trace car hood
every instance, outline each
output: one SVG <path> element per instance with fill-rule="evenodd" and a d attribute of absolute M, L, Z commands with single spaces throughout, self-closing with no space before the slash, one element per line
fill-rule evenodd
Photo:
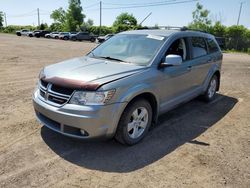
<path fill-rule="evenodd" d="M 76 58 L 52 65 L 45 67 L 42 75 L 40 75 L 41 79 L 46 81 L 63 87 L 79 89 L 95 90 L 99 88 L 101 85 L 120 79 L 145 71 L 147 67 L 132 64 L 113 61 L 106 60 L 87 57 L 79 57 L 81 58 Z"/>

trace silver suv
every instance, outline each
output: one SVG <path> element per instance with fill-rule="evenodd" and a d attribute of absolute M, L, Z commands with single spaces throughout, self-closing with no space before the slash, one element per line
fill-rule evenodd
<path fill-rule="evenodd" d="M 214 36 L 202 32 L 174 30 L 139 30 L 124 32 L 116 35 L 95 48 L 86 56 L 69 60 L 56 64 L 45 67 L 40 73 L 38 83 L 33 95 L 33 103 L 37 118 L 42 124 L 51 129 L 64 135 L 76 138 L 86 139 L 109 138 L 113 137 L 121 143 L 131 145 L 138 143 L 147 133 L 150 127 L 157 122 L 158 116 L 166 112 L 180 104 L 201 95 L 207 101 L 213 100 L 220 84 L 220 74 L 222 59 L 222 54 Z"/>

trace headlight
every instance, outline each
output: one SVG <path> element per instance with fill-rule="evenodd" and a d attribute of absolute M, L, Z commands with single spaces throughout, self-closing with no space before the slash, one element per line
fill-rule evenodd
<path fill-rule="evenodd" d="M 105 91 L 90 92 L 86 91 L 76 91 L 73 95 L 69 103 L 71 104 L 84 105 L 103 105 L 109 102 L 113 96 L 115 92 L 115 89 L 111 89 L 113 90 Z"/>
<path fill-rule="evenodd" d="M 45 77 L 44 70 L 44 68 L 40 71 L 39 76 L 39 80 L 44 77 Z"/>

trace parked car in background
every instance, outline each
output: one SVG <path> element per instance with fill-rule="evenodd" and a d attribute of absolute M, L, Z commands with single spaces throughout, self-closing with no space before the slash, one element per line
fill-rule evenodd
<path fill-rule="evenodd" d="M 30 37 L 34 37 L 35 32 L 38 32 L 40 30 L 34 30 L 36 31 L 31 31 L 27 32 L 27 34 L 26 35 Z"/>
<path fill-rule="evenodd" d="M 202 96 L 205 101 L 209 102 L 215 99 L 220 86 L 221 65 L 223 56 L 214 36 L 206 33 L 189 30 L 134 30 L 120 33 L 101 44 L 84 57 L 76 58 L 48 66 L 41 70 L 38 83 L 33 95 L 33 104 L 37 118 L 42 124 L 54 131 L 64 135 L 85 140 L 99 138 L 114 138 L 123 144 L 132 145 L 137 143 L 143 139 L 149 130 L 150 126 L 156 124 L 158 116 L 198 96 Z"/>
<path fill-rule="evenodd" d="M 108 34 L 104 36 L 101 36 L 97 37 L 98 42 L 101 43 L 107 40 L 113 36 L 115 35 L 113 34 Z"/>
<path fill-rule="evenodd" d="M 69 40 L 70 39 L 70 35 L 78 33 L 76 32 L 61 32 L 59 35 L 59 39 L 65 40 Z"/>
<path fill-rule="evenodd" d="M 53 32 L 45 34 L 45 38 L 53 38 L 54 35 L 59 34 L 59 32 Z"/>
<path fill-rule="evenodd" d="M 70 32 L 60 32 L 59 37 L 59 39 L 65 40 L 69 40 L 70 36 Z"/>
<path fill-rule="evenodd" d="M 39 31 L 34 32 L 34 36 L 38 38 L 43 37 L 45 37 L 46 34 L 50 33 L 50 31 L 43 30 L 39 30 Z"/>
<path fill-rule="evenodd" d="M 70 35 L 70 39 L 74 41 L 75 41 L 79 40 L 77 41 L 87 40 L 92 42 L 96 42 L 95 41 L 97 37 L 96 35 L 93 35 L 87 32 L 77 32 L 79 33 Z"/>
<path fill-rule="evenodd" d="M 31 30 L 24 29 L 23 30 L 17 31 L 16 32 L 17 37 L 18 36 L 22 36 L 23 35 L 27 36 L 27 35 L 30 31 Z"/>

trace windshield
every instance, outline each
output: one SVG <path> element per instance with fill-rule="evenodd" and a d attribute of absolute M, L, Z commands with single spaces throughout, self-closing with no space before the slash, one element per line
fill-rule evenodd
<path fill-rule="evenodd" d="M 119 34 L 112 37 L 108 40 L 93 50 L 89 55 L 90 57 L 97 58 L 104 58 L 112 60 L 117 60 L 117 62 L 124 62 L 131 63 L 144 66 L 148 65 L 162 45 L 165 40 L 165 38 L 161 36 L 146 35 L 132 34 Z"/>

